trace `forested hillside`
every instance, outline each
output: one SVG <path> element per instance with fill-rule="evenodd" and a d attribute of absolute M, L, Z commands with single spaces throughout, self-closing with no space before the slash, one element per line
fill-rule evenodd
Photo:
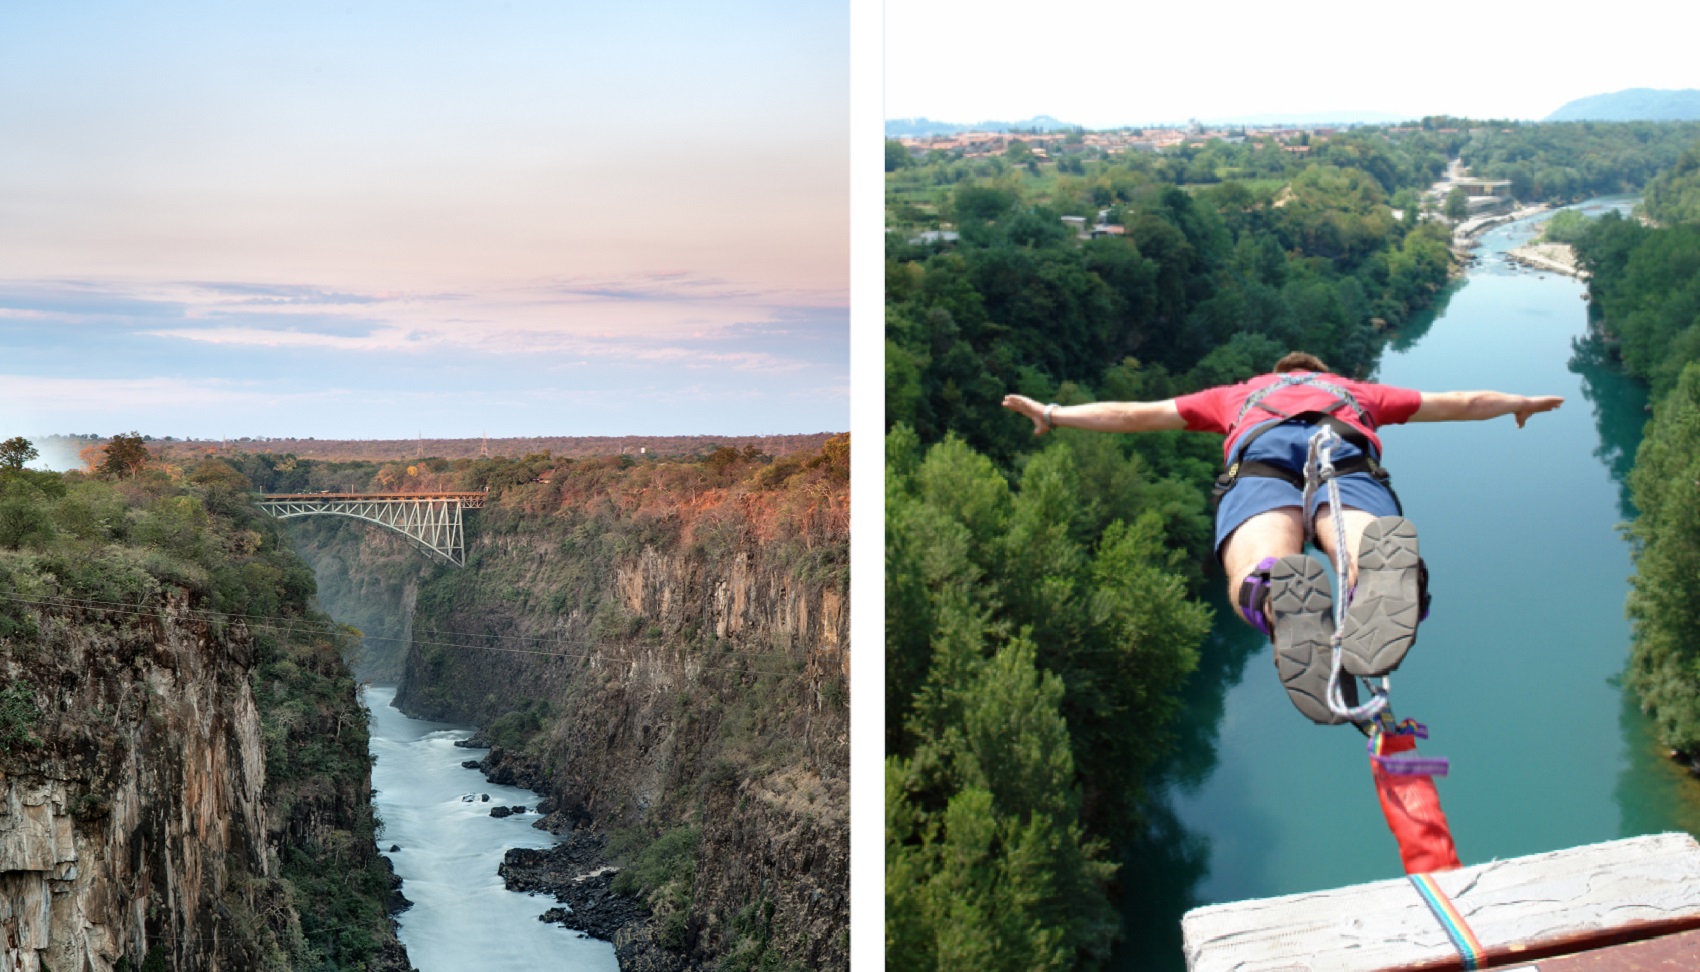
<path fill-rule="evenodd" d="M 1109 905 L 1114 845 L 1142 826 L 1144 777 L 1168 751 L 1171 716 L 1210 620 L 1197 595 L 1204 583 L 1210 526 L 1204 494 L 1219 461 L 1219 439 L 1183 433 L 1115 437 L 1063 430 L 1035 441 L 1030 423 L 998 407 L 1007 391 L 1067 403 L 1099 399 L 1158 399 L 1265 371 L 1286 350 L 1307 348 L 1348 374 L 1371 373 L 1385 333 L 1437 298 L 1452 271 L 1448 229 L 1419 219 L 1417 191 L 1438 176 L 1457 134 L 1416 131 L 1399 140 L 1368 131 L 1310 146 L 1305 158 L 1274 144 L 1213 142 L 1190 152 L 1071 158 L 1043 165 L 941 158 L 888 175 L 887 320 L 887 964 L 898 968 L 1094 967 L 1106 956 L 1119 924 Z M 1096 238 L 1081 239 L 1076 228 L 1102 222 Z M 958 239 L 922 235 L 951 225 Z"/>
<path fill-rule="evenodd" d="M 1636 629 L 1628 681 L 1657 721 L 1663 741 L 1700 767 L 1700 571 L 1700 411 L 1700 149 L 1690 149 L 1675 166 L 1648 185 L 1644 208 L 1657 227 L 1609 215 L 1588 229 L 1576 246 L 1592 277 L 1590 284 L 1598 324 L 1628 372 L 1652 386 L 1654 410 L 1629 480 L 1639 515 L 1632 526 L 1638 552 L 1629 610 Z"/>
<path fill-rule="evenodd" d="M 1639 191 L 1651 178 L 1673 166 L 1682 153 L 1700 139 L 1700 122 L 1575 122 L 1534 124 L 1495 124 L 1472 127 L 1470 137 L 1459 149 L 1459 155 L 1474 177 L 1509 180 L 1512 195 L 1523 202 L 1574 202 L 1590 196 Z"/>
<path fill-rule="evenodd" d="M 0 805 L 25 808 L 23 821 L 0 816 L 0 826 L 17 836 L 0 856 L 0 914 L 27 915 L 35 876 L 55 895 L 52 922 L 9 924 L 3 955 L 7 968 L 407 969 L 385 908 L 395 881 L 376 851 L 365 716 L 344 660 L 351 638 L 309 607 L 314 580 L 273 521 L 253 509 L 244 477 L 217 459 L 181 468 L 155 464 L 135 436 L 119 436 L 96 471 L 60 474 L 23 469 L 34 447 L 21 438 L 0 445 Z M 44 819 L 48 828 L 45 847 L 35 829 Z"/>

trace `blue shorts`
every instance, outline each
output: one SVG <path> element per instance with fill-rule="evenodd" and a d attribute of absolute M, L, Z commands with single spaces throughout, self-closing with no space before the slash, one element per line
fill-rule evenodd
<path fill-rule="evenodd" d="M 1222 496 L 1216 513 L 1215 548 L 1219 557 L 1224 543 L 1239 526 L 1252 517 L 1270 510 L 1301 507 L 1304 491 L 1279 478 L 1242 475 L 1231 489 Z M 1304 423 L 1282 423 L 1261 434 L 1239 458 L 1243 460 L 1255 460 L 1289 469 L 1302 476 L 1308 452 L 1308 441 L 1315 427 Z M 1400 515 L 1399 505 L 1391 489 L 1367 471 L 1338 477 L 1342 506 L 1363 510 L 1377 517 Z M 1335 448 L 1331 459 L 1337 463 L 1362 454 L 1360 449 L 1342 440 Z M 1314 518 L 1317 506 L 1327 503 L 1327 489 L 1319 487 L 1307 513 L 1307 520 Z"/>

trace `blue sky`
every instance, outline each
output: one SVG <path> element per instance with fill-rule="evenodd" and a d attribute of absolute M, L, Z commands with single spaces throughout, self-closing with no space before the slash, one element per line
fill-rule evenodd
<path fill-rule="evenodd" d="M 846 3 L 614 4 L 504 3 L 170 4 L 7 5 L 0 21 L 0 407 L 0 435 L 139 430 L 156 436 L 312 435 L 320 438 L 564 434 L 753 434 L 848 428 L 848 9 Z"/>

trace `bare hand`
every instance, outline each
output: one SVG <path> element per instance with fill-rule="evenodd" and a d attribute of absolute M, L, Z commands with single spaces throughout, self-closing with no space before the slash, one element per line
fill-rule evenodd
<path fill-rule="evenodd" d="M 1002 406 L 1029 418 L 1033 423 L 1035 436 L 1041 435 L 1048 431 L 1043 418 L 1044 406 L 1032 399 L 1018 394 L 1010 394 L 1005 396 L 1002 402 Z"/>
<path fill-rule="evenodd" d="M 1525 397 L 1523 405 L 1513 411 L 1518 428 L 1522 428 L 1527 420 L 1531 415 L 1556 409 L 1563 403 L 1564 399 L 1558 396 L 1539 396 L 1535 397 Z"/>

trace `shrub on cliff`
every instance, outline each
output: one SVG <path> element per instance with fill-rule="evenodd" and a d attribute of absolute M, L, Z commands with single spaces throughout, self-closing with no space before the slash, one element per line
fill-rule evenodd
<path fill-rule="evenodd" d="M 38 747 L 41 743 L 32 731 L 40 716 L 33 689 L 29 685 L 14 681 L 4 690 L 0 692 L 0 754 L 8 753 L 18 749 Z"/>
<path fill-rule="evenodd" d="M 701 837 L 700 828 L 685 826 L 668 830 L 651 839 L 642 829 L 617 830 L 608 843 L 609 854 L 623 865 L 610 886 L 614 892 L 643 900 L 653 913 L 659 940 L 669 949 L 682 950 L 686 947 L 689 928 L 688 919 L 693 899 L 698 847 Z"/>

